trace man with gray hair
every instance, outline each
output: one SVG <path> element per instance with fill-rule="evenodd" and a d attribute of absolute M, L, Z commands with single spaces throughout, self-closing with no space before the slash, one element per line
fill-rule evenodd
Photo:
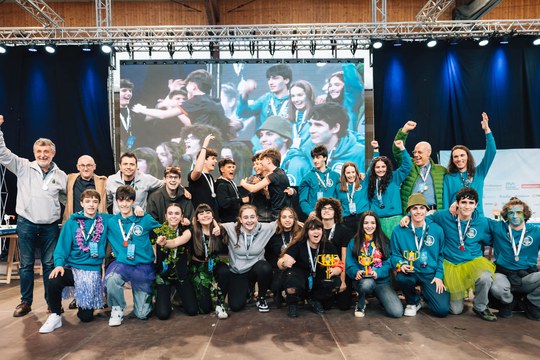
<path fill-rule="evenodd" d="M 43 279 L 45 287 L 45 299 L 47 300 L 47 286 L 50 274 L 53 268 L 53 254 L 59 234 L 59 222 L 61 215 L 60 201 L 65 204 L 67 175 L 52 161 L 55 155 L 55 145 L 50 139 L 40 138 L 34 144 L 33 149 L 35 160 L 31 161 L 13 154 L 6 146 L 2 131 L 0 131 L 0 163 L 17 176 L 17 195 L 16 202 L 18 245 L 20 254 L 20 274 L 21 302 L 14 311 L 13 316 L 18 317 L 24 316 L 30 312 L 33 299 L 35 251 L 39 247 L 43 272 Z M 0 115 L 0 127 L 4 122 L 3 116 Z"/>

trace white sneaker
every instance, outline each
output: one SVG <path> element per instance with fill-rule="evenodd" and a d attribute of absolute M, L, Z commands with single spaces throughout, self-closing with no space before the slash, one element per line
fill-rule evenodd
<path fill-rule="evenodd" d="M 218 318 L 219 319 L 226 319 L 228 318 L 228 314 L 225 309 L 222 305 L 217 305 L 215 311 L 216 311 L 216 315 Z"/>
<path fill-rule="evenodd" d="M 119 306 L 112 306 L 111 316 L 109 320 L 109 326 L 113 327 L 122 325 L 121 324 L 123 319 L 123 309 Z"/>
<path fill-rule="evenodd" d="M 408 316 L 411 317 L 416 316 L 417 311 L 421 309 L 421 303 L 419 303 L 415 305 L 407 305 L 404 311 L 404 316 Z"/>
<path fill-rule="evenodd" d="M 62 323 L 61 316 L 55 313 L 51 313 L 48 318 L 41 328 L 39 329 L 39 333 L 45 334 L 46 333 L 50 333 L 54 331 L 56 329 L 61 327 Z"/>
<path fill-rule="evenodd" d="M 358 318 L 362 318 L 365 317 L 365 307 L 361 309 L 357 307 L 355 309 L 354 316 Z"/>

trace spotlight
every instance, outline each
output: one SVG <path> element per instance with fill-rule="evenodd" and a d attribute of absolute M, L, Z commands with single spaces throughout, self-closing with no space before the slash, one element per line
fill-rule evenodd
<path fill-rule="evenodd" d="M 505 45 L 509 43 L 510 37 L 510 36 L 511 35 L 507 34 L 503 36 L 502 36 L 499 41 L 499 44 Z"/>
<path fill-rule="evenodd" d="M 36 47 L 34 46 L 36 45 L 30 45 L 27 50 L 30 52 L 33 52 L 34 53 L 38 51 Z"/>
<path fill-rule="evenodd" d="M 111 44 L 102 44 L 101 47 L 101 51 L 106 54 L 110 54 L 111 53 L 113 49 Z"/>
<path fill-rule="evenodd" d="M 487 45 L 489 44 L 489 40 L 486 38 L 481 38 L 478 43 L 478 45 L 482 47 Z"/>
<path fill-rule="evenodd" d="M 54 54 L 56 51 L 56 46 L 53 44 L 46 44 L 45 47 L 44 46 L 46 52 L 50 54 Z"/>
<path fill-rule="evenodd" d="M 395 41 L 394 39 L 393 46 L 396 47 L 401 47 L 402 45 L 402 40 L 400 39 L 396 39 Z"/>
<path fill-rule="evenodd" d="M 374 40 L 376 39 L 372 40 L 372 47 L 375 49 L 379 49 L 383 46 L 383 42 L 380 40 Z"/>
<path fill-rule="evenodd" d="M 315 55 L 317 45 L 315 40 L 310 40 L 309 50 L 312 55 Z"/>
<path fill-rule="evenodd" d="M 5 45 L 0 45 L 0 54 L 3 54 L 7 52 L 7 47 L 6 49 Z"/>
<path fill-rule="evenodd" d="M 458 45 L 459 41 L 459 39 L 460 38 L 456 37 L 453 36 L 448 38 L 448 43 L 453 46 Z"/>
<path fill-rule="evenodd" d="M 533 39 L 533 45 L 537 46 L 540 45 L 540 37 L 538 39 L 537 37 L 534 41 Z"/>
<path fill-rule="evenodd" d="M 167 45 L 167 49 L 169 54 L 171 58 L 172 59 L 175 52 L 174 46 L 172 42 L 169 42 Z"/>
<path fill-rule="evenodd" d="M 91 49 L 91 45 L 90 44 L 86 44 L 82 46 L 81 49 L 84 52 L 89 52 L 93 49 Z"/>
<path fill-rule="evenodd" d="M 437 44 L 437 40 L 432 38 L 430 38 L 427 43 L 427 47 L 432 48 L 436 46 Z"/>
<path fill-rule="evenodd" d="M 350 50 L 352 54 L 352 55 L 356 55 L 355 54 L 358 48 L 358 40 L 354 39 L 351 41 Z"/>

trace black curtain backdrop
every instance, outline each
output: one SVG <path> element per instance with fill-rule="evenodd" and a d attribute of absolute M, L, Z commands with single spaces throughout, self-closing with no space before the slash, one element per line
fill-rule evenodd
<path fill-rule="evenodd" d="M 109 56 L 104 54 L 95 46 L 91 52 L 83 52 L 79 47 L 59 46 L 55 54 L 48 54 L 42 48 L 36 53 L 29 53 L 25 47 L 11 47 L 6 54 L 0 54 L 0 114 L 4 115 L 5 122 L 2 127 L 7 147 L 19 156 L 34 160 L 32 147 L 36 139 L 40 137 L 50 138 L 56 144 L 56 155 L 54 159 L 58 166 L 67 173 L 77 172 L 76 165 L 78 157 L 85 154 L 91 155 L 95 159 L 97 166 L 96 174 L 107 175 L 114 173 L 114 162 L 110 136 L 107 84 Z M 14 175 L 6 170 L 6 178 L 9 192 L 7 213 L 15 214 L 16 180 Z"/>
<path fill-rule="evenodd" d="M 380 50 L 373 50 L 375 118 L 375 136 L 382 148 L 382 154 L 391 156 L 391 145 L 397 131 L 408 120 L 417 121 L 417 128 L 409 135 L 406 148 L 411 154 L 416 143 L 424 140 L 430 142 L 433 148 L 432 157 L 437 163 L 437 154 L 439 150 L 451 149 L 455 144 L 463 144 L 472 149 L 485 149 L 485 137 L 480 125 L 481 113 L 485 111 L 490 119 L 490 125 L 499 149 L 524 148 L 540 148 L 540 46 L 532 46 L 532 39 L 527 37 L 515 37 L 506 45 L 501 45 L 493 39 L 487 47 L 481 47 L 474 41 L 464 41 L 454 46 L 440 41 L 436 48 L 427 48 L 425 43 L 405 44 L 401 47 L 394 47 L 388 42 Z"/>

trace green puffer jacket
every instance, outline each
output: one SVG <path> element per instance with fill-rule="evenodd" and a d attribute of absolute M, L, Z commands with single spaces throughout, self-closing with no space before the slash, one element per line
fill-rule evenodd
<path fill-rule="evenodd" d="M 437 164 L 430 158 L 431 168 L 431 175 L 434 181 L 437 209 L 443 209 L 443 183 L 444 177 L 448 170 L 444 166 Z M 412 191 L 417 180 L 420 175 L 420 167 L 413 162 L 413 166 L 408 176 L 403 182 L 401 186 L 401 197 L 403 214 L 405 214 L 407 205 L 408 198 L 412 193 Z M 394 157 L 400 167 L 402 160 L 402 152 L 393 144 L 392 149 Z M 401 127 L 393 140 L 403 140 L 404 146 L 409 133 L 403 133 Z"/>

